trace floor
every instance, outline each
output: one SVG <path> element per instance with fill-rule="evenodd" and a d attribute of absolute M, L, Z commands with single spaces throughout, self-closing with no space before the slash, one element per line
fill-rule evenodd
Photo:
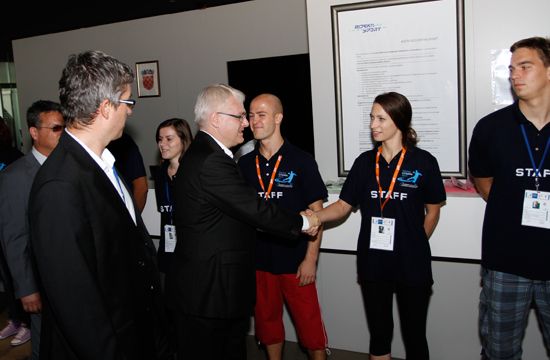
<path fill-rule="evenodd" d="M 6 339 L 0 340 L 0 360 L 25 360 L 29 358 L 31 353 L 31 348 L 30 341 L 22 345 L 14 347 L 10 345 L 11 337 Z M 2 305 L 2 311 L 0 314 L 0 327 L 4 327 L 6 325 L 7 319 L 6 320 L 7 315 Z"/>
<path fill-rule="evenodd" d="M 283 360 L 307 360 L 308 358 L 305 352 L 304 353 L 297 343 L 287 341 L 285 344 L 283 356 Z M 347 351 L 343 350 L 331 349 L 330 352 L 329 360 L 368 360 L 368 354 Z M 263 360 L 267 359 L 263 350 L 257 346 L 253 336 L 249 336 L 247 339 L 247 348 L 248 360 Z"/>
<path fill-rule="evenodd" d="M 11 338 L 0 340 L 0 360 L 26 360 L 30 357 L 31 351 L 31 347 L 30 342 L 16 347 L 11 346 L 9 343 Z M 364 360 L 368 359 L 368 354 L 335 349 L 331 349 L 330 360 Z M 286 342 L 284 350 L 284 360 L 307 360 L 307 356 L 297 344 L 293 342 Z M 248 360 L 266 360 L 265 352 L 257 345 L 253 336 L 247 337 Z M 0 327 L 5 326 L 7 319 L 3 295 L 0 291 Z"/>

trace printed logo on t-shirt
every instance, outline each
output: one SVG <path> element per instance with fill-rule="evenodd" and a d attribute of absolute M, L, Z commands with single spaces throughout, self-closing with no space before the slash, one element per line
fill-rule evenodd
<path fill-rule="evenodd" d="M 412 188 L 418 188 L 418 182 L 422 174 L 417 170 L 412 171 L 408 170 L 402 170 L 401 172 L 401 176 L 397 178 L 397 182 L 398 181 L 400 186 Z"/>
<path fill-rule="evenodd" d="M 294 183 L 295 177 L 298 175 L 292 170 L 287 172 L 283 171 L 278 172 L 277 177 L 274 181 L 277 185 L 279 187 L 289 188 L 293 188 L 294 187 Z"/>

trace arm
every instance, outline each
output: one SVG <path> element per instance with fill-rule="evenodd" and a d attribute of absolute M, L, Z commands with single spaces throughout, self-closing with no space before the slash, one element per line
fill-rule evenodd
<path fill-rule="evenodd" d="M 317 262 L 321 243 L 322 235 L 322 229 L 319 229 L 316 235 L 312 237 L 308 243 L 308 247 L 304 259 L 300 265 L 299 265 L 296 277 L 300 279 L 300 286 L 307 285 L 313 283 L 316 279 Z M 307 207 L 314 211 L 318 211 L 323 209 L 323 200 L 319 200 L 312 203 Z"/>
<path fill-rule="evenodd" d="M 439 220 L 441 204 L 425 204 L 425 210 L 426 212 L 424 222 L 424 229 L 428 239 L 430 238 L 434 231 L 436 227 Z"/>
<path fill-rule="evenodd" d="M 141 213 L 145 207 L 147 198 L 148 188 L 148 184 L 146 176 L 142 176 L 133 180 L 132 184 L 133 188 L 133 193 L 136 204 L 139 211 Z"/>
<path fill-rule="evenodd" d="M 235 162 L 224 154 L 216 153 L 208 157 L 200 171 L 199 180 L 207 201 L 224 213 L 232 216 L 255 227 L 285 238 L 298 238 L 303 222 L 302 217 L 297 214 L 293 214 L 270 202 L 259 198 L 256 190 L 247 183 L 241 175 Z"/>
<path fill-rule="evenodd" d="M 31 257 L 29 239 L 29 226 L 27 218 L 27 205 L 32 179 L 28 177 L 27 172 L 13 172 L 4 174 L 0 179 L 0 239 L 10 273 L 13 280 L 15 297 L 20 299 L 26 312 L 41 312 L 41 303 L 35 278 Z"/>
<path fill-rule="evenodd" d="M 84 200 L 78 187 L 70 183 L 59 181 L 49 181 L 32 188 L 29 205 L 31 241 L 38 272 L 41 276 L 42 288 L 48 300 L 49 313 L 54 314 L 56 326 L 77 358 L 104 360 L 116 358 L 117 338 L 113 326 L 113 322 L 106 309 L 102 291 L 98 286 L 97 277 L 89 256 L 95 249 L 97 231 L 93 231 L 89 221 L 90 215 L 83 204 Z M 90 328 L 96 329 L 91 337 Z M 51 204 L 55 204 L 55 212 L 53 208 Z"/>
<path fill-rule="evenodd" d="M 476 188 L 479 193 L 484 200 L 487 201 L 491 188 L 493 181 L 494 177 L 488 177 L 484 178 L 478 177 L 479 178 L 474 177 L 473 180 Z"/>
<path fill-rule="evenodd" d="M 340 199 L 325 208 L 315 212 L 315 214 L 319 219 L 322 224 L 326 222 L 339 220 L 345 217 L 350 214 L 352 210 L 352 206 L 346 202 Z"/>

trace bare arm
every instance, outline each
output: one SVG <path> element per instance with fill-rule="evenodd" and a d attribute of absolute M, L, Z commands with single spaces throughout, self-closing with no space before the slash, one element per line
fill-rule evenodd
<path fill-rule="evenodd" d="M 350 214 L 352 210 L 352 206 L 339 198 L 337 201 L 325 208 L 315 212 L 321 223 L 326 223 L 324 222 L 339 220 Z"/>
<path fill-rule="evenodd" d="M 312 237 L 308 243 L 306 254 L 302 262 L 299 266 L 297 271 L 296 278 L 300 279 L 299 285 L 302 286 L 307 285 L 313 283 L 316 279 L 317 262 L 319 254 L 320 247 L 322 236 L 322 227 L 320 227 L 316 235 Z M 312 211 L 318 211 L 323 209 L 323 201 L 319 200 L 312 203 L 308 206 Z"/>
<path fill-rule="evenodd" d="M 426 234 L 429 239 L 433 233 L 436 227 L 439 220 L 441 204 L 425 204 L 425 208 L 426 212 L 424 222 L 424 229 Z"/>
<path fill-rule="evenodd" d="M 140 213 L 142 212 L 146 204 L 148 188 L 148 184 L 146 176 L 142 176 L 133 180 L 132 184 L 133 188 L 133 193 L 135 201 Z"/>
<path fill-rule="evenodd" d="M 494 177 L 480 178 L 475 178 L 474 176 L 473 180 L 476 188 L 479 193 L 484 200 L 487 201 L 491 188 L 493 181 Z"/>

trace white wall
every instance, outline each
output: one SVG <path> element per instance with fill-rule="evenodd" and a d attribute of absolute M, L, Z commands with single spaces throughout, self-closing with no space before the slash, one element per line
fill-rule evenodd
<path fill-rule="evenodd" d="M 157 151 L 154 140 L 156 127 L 162 120 L 178 116 L 193 122 L 193 107 L 197 94 L 204 86 L 216 82 L 227 82 L 227 61 L 306 53 L 308 52 L 305 4 L 303 0 L 258 0 L 248 2 L 125 22 L 13 41 L 13 45 L 21 109 L 27 109 L 33 101 L 42 98 L 58 100 L 58 80 L 69 55 L 88 49 L 99 49 L 133 66 L 138 61 L 159 60 L 161 98 L 137 98 L 137 90 L 134 86 L 133 95 L 138 101 L 133 114 L 128 120 L 127 125 L 142 151 L 146 165 L 157 163 Z"/>
<path fill-rule="evenodd" d="M 129 64 L 149 60 L 159 60 L 161 83 L 161 98 L 140 98 L 128 125 L 143 153 L 146 165 L 156 163 L 154 132 L 158 123 L 169 117 L 180 116 L 191 120 L 196 93 L 209 82 L 227 82 L 226 61 L 295 54 L 310 52 L 311 64 L 316 157 L 324 180 L 337 178 L 336 136 L 330 19 L 330 5 L 350 1 L 338 0 L 257 0 L 249 2 L 90 28 L 14 41 L 14 54 L 21 108 L 23 112 L 36 99 L 57 99 L 57 82 L 69 54 L 88 49 L 100 49 Z M 489 51 L 508 47 L 517 39 L 534 35 L 548 35 L 547 15 L 550 11 L 550 0 L 465 0 L 467 99 L 468 134 L 479 118 L 493 110 L 490 100 Z M 433 261 L 435 286 L 429 312 L 428 333 L 432 359 L 478 359 L 479 349 L 477 334 L 477 310 L 479 287 L 479 265 Z M 319 293 L 331 347 L 366 352 L 368 348 L 368 334 L 359 290 L 355 282 L 355 255 L 322 253 L 319 267 Z M 536 322 L 532 315 L 524 343 L 524 359 L 546 359 Z M 404 357 L 399 325 L 396 321 L 393 355 Z M 459 244 L 464 240 L 460 231 L 446 230 L 439 235 Z M 483 205 L 472 203 L 464 204 L 463 212 Z M 355 239 L 358 234 L 349 232 L 340 236 Z M 289 330 L 288 339 L 295 339 L 293 332 Z M 479 227 L 481 219 L 471 226 Z M 452 217 L 444 220 L 452 223 Z"/>
<path fill-rule="evenodd" d="M 507 49 L 515 41 L 525 37 L 550 35 L 547 16 L 550 11 L 550 0 L 527 0 L 520 3 L 513 0 L 465 0 L 466 109 L 468 141 L 475 124 L 479 119 L 495 109 L 491 102 L 490 53 L 491 49 Z M 477 312 L 479 288 L 479 265 L 463 263 L 433 262 L 434 284 L 428 319 L 428 335 L 432 359 L 478 359 L 480 346 L 477 336 Z M 321 173 L 325 179 L 336 179 L 338 175 L 337 162 L 336 121 L 333 68 L 331 17 L 330 6 L 352 2 L 347 0 L 306 0 L 307 8 L 308 32 L 312 85 L 312 95 L 316 157 Z M 342 258 L 347 255 L 323 254 L 320 270 L 322 288 L 320 292 L 324 302 L 325 318 L 332 326 L 332 345 L 368 351 L 368 332 L 360 320 L 364 319 L 362 305 L 359 301 L 359 291 L 350 280 L 354 278 L 355 268 Z M 437 247 L 439 240 L 460 246 L 472 246 L 472 239 L 463 237 L 472 234 L 472 229 L 481 229 L 482 218 L 473 219 L 467 228 L 457 226 L 465 220 L 454 217 L 462 213 L 471 218 L 472 212 L 481 214 L 483 205 L 478 198 L 454 198 L 451 194 L 447 202 L 449 206 L 443 207 L 441 217 L 446 227 L 437 229 L 431 241 Z M 534 316 L 532 313 L 524 343 L 524 359 L 542 359 L 546 356 Z M 404 351 L 400 336 L 400 328 L 396 320 L 393 354 L 404 358 Z M 353 291 L 353 295 L 336 298 L 325 294 L 332 293 L 344 293 Z M 447 226 L 454 223 L 454 228 Z"/>

